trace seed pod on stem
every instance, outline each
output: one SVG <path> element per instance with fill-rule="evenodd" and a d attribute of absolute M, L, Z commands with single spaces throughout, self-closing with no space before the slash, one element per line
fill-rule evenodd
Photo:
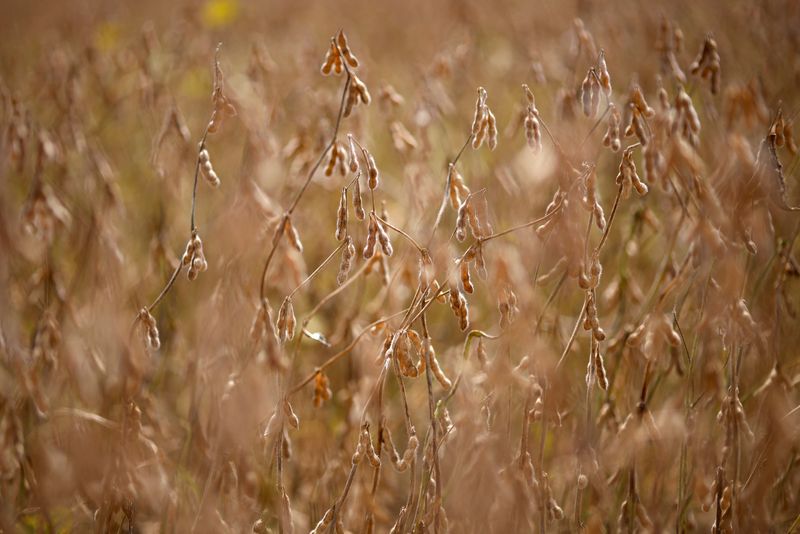
<path fill-rule="evenodd" d="M 363 256 L 365 259 L 369 259 L 373 257 L 375 250 L 379 228 L 377 222 L 371 215 L 368 224 L 368 230 L 366 242 L 363 251 Z"/>
<path fill-rule="evenodd" d="M 329 381 L 326 375 L 320 371 L 315 374 L 314 383 L 314 391 L 313 402 L 315 407 L 320 408 L 325 401 L 330 400 L 332 396 L 332 392 L 329 386 Z"/>
<path fill-rule="evenodd" d="M 471 128 L 472 135 L 477 135 L 481 129 L 486 118 L 486 105 L 485 105 L 487 94 L 483 87 L 478 87 L 478 97 L 476 103 L 475 112 L 473 122 Z"/>
<path fill-rule="evenodd" d="M 346 238 L 346 242 L 342 254 L 341 262 L 337 276 L 337 283 L 340 285 L 346 281 L 349 274 L 356 251 L 354 246 L 352 237 L 348 235 Z"/>
<path fill-rule="evenodd" d="M 147 308 L 143 307 L 139 312 L 138 319 L 141 323 L 143 327 L 144 338 L 146 347 L 152 350 L 159 350 L 161 343 L 157 324 L 155 319 Z"/>
<path fill-rule="evenodd" d="M 449 390 L 452 386 L 452 382 L 446 375 L 442 369 L 436 357 L 435 351 L 429 340 L 425 339 L 425 343 L 428 365 L 430 365 L 430 369 L 436 379 L 445 390 Z"/>
<path fill-rule="evenodd" d="M 600 81 L 600 85 L 605 93 L 609 99 L 612 93 L 612 88 L 610 80 L 610 77 L 605 57 L 605 51 L 601 48 L 598 60 L 598 73 Z"/>
<path fill-rule="evenodd" d="M 363 221 L 366 215 L 365 211 L 363 207 L 363 202 L 361 193 L 360 180 L 360 172 L 356 177 L 354 182 L 353 199 L 354 214 L 355 214 L 357 220 Z"/>
<path fill-rule="evenodd" d="M 385 256 L 392 256 L 393 252 L 393 248 L 388 234 L 382 224 L 376 220 L 375 223 L 375 227 L 377 230 L 377 237 L 382 251 Z"/>
<path fill-rule="evenodd" d="M 292 223 L 290 215 L 286 215 L 284 219 L 284 224 L 285 230 L 288 236 L 290 244 L 299 252 L 303 253 L 303 246 L 299 234 L 297 230 Z"/>
<path fill-rule="evenodd" d="M 463 242 L 466 237 L 466 227 L 468 220 L 468 207 L 470 202 L 470 198 L 466 197 L 459 207 L 457 216 L 455 236 L 459 242 Z"/>
<path fill-rule="evenodd" d="M 472 294 L 474 290 L 474 286 L 472 284 L 470 276 L 469 264 L 465 261 L 461 261 L 460 265 L 460 269 L 461 283 L 463 288 L 466 293 Z"/>
<path fill-rule="evenodd" d="M 339 50 L 343 56 L 348 65 L 352 68 L 356 68 L 359 66 L 359 62 L 355 55 L 354 55 L 349 47 L 346 35 L 344 34 L 343 30 L 340 29 L 337 35 L 336 40 L 337 45 Z"/>
<path fill-rule="evenodd" d="M 539 118 L 539 112 L 535 104 L 535 99 L 533 93 L 526 84 L 521 84 L 525 95 L 526 103 L 524 126 L 528 145 L 536 152 L 540 151 L 542 147 L 541 142 L 541 132 Z"/>
<path fill-rule="evenodd" d="M 187 244 L 186 249 L 182 258 L 183 265 L 188 265 L 187 276 L 189 280 L 195 280 L 200 272 L 207 270 L 208 265 L 204 255 L 202 242 L 196 230 Z"/>
<path fill-rule="evenodd" d="M 364 150 L 365 156 L 366 161 L 367 159 L 368 175 L 368 187 L 372 190 L 377 189 L 379 182 L 379 172 L 376 165 L 374 158 L 368 151 Z"/>
<path fill-rule="evenodd" d="M 343 240 L 347 233 L 347 220 L 348 216 L 347 203 L 347 188 L 342 188 L 339 206 L 338 205 L 335 238 L 339 241 Z"/>
<path fill-rule="evenodd" d="M 289 423 L 292 428 L 297 429 L 299 428 L 299 419 L 293 410 L 291 405 L 288 400 L 283 400 L 283 409 Z"/>
<path fill-rule="evenodd" d="M 610 112 L 606 132 L 603 139 L 603 145 L 609 148 L 614 152 L 618 152 L 621 147 L 620 134 L 620 128 L 621 116 L 616 106 L 612 102 L 609 106 Z"/>
<path fill-rule="evenodd" d="M 490 150 L 494 150 L 497 145 L 498 132 L 497 128 L 496 119 L 492 111 L 487 108 L 487 127 L 488 145 Z"/>
<path fill-rule="evenodd" d="M 209 185 L 214 188 L 218 188 L 221 182 L 212 165 L 207 149 L 203 148 L 199 153 L 199 161 L 201 174 Z"/>
<path fill-rule="evenodd" d="M 357 155 L 354 138 L 352 134 L 348 134 L 348 150 L 349 168 L 352 173 L 357 174 L 360 168 L 359 160 Z"/>

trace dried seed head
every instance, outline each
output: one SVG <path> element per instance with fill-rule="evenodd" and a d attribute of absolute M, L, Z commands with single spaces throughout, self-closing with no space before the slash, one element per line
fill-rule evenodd
<path fill-rule="evenodd" d="M 332 175 L 336 167 L 338 156 L 339 156 L 338 143 L 334 143 L 330 148 L 328 152 L 328 161 L 325 168 L 324 173 L 328 177 Z"/>
<path fill-rule="evenodd" d="M 697 113 L 689 96 L 682 87 L 680 86 L 675 102 L 676 113 L 673 121 L 672 130 L 678 132 L 692 144 L 697 146 L 698 140 L 698 135 L 701 128 L 701 124 Z"/>
<path fill-rule="evenodd" d="M 482 128 L 486 117 L 486 104 L 487 93 L 483 87 L 478 87 L 478 96 L 476 102 L 475 112 L 473 122 L 471 128 L 472 135 L 477 135 Z"/>
<path fill-rule="evenodd" d="M 525 95 L 526 107 L 525 112 L 524 127 L 528 145 L 536 152 L 540 151 L 542 147 L 541 142 L 541 135 L 538 109 L 536 108 L 534 95 L 526 84 L 522 84 L 523 91 Z"/>
<path fill-rule="evenodd" d="M 612 102 L 609 105 L 610 112 L 606 132 L 603 139 L 603 145 L 609 148 L 614 152 L 617 152 L 621 148 L 620 133 L 621 116 L 616 106 Z"/>
<path fill-rule="evenodd" d="M 340 286 L 347 280 L 352 264 L 356 252 L 352 237 L 348 235 L 346 238 L 346 243 L 342 253 L 342 256 L 338 274 L 337 275 L 337 282 Z"/>
<path fill-rule="evenodd" d="M 600 231 L 605 231 L 606 221 L 603 209 L 598 200 L 597 187 L 596 167 L 592 164 L 584 162 L 583 167 L 583 182 L 584 190 L 583 205 L 586 210 L 592 212 L 594 220 Z"/>
<path fill-rule="evenodd" d="M 338 205 L 335 238 L 339 241 L 343 240 L 347 234 L 347 220 L 348 216 L 347 201 L 347 188 L 342 188 L 339 206 Z"/>
<path fill-rule="evenodd" d="M 472 144 L 473 149 L 478 149 L 488 137 L 488 145 L 492 151 L 497 144 L 497 131 L 496 120 L 494 115 L 486 104 L 487 94 L 483 87 L 479 87 L 475 113 L 472 128 L 473 139 Z"/>
<path fill-rule="evenodd" d="M 634 83 L 631 87 L 629 97 L 629 101 L 639 112 L 642 116 L 649 118 L 655 116 L 655 110 L 648 105 L 643 94 L 640 86 Z"/>
<path fill-rule="evenodd" d="M 718 94 L 720 87 L 720 57 L 717 48 L 717 44 L 712 35 L 708 34 L 706 36 L 701 50 L 689 68 L 691 74 L 694 75 L 700 74 L 702 78 L 710 81 L 710 87 L 712 94 Z"/>
<path fill-rule="evenodd" d="M 460 242 L 463 242 L 466 237 L 466 228 L 468 220 L 468 208 L 470 201 L 470 197 L 466 197 L 459 207 L 456 224 L 455 238 Z"/>
<path fill-rule="evenodd" d="M 494 150 L 497 145 L 498 132 L 497 128 L 496 119 L 492 111 L 487 107 L 487 125 L 488 145 L 490 150 Z"/>
<path fill-rule="evenodd" d="M 371 101 L 371 96 L 365 83 L 355 74 L 351 72 L 351 78 L 350 83 L 347 87 L 347 93 L 345 97 L 346 101 L 343 116 L 348 117 L 350 116 L 354 107 L 360 103 L 368 106 Z"/>
<path fill-rule="evenodd" d="M 297 230 L 292 223 L 291 218 L 287 213 L 284 218 L 284 223 L 285 231 L 288 236 L 290 244 L 299 252 L 303 253 L 303 246 L 299 234 Z"/>
<path fill-rule="evenodd" d="M 608 98 L 612 93 L 612 88 L 610 80 L 610 77 L 605 57 L 605 51 L 601 48 L 598 60 L 598 69 L 597 69 L 600 81 L 600 85 Z"/>
<path fill-rule="evenodd" d="M 451 207 L 455 210 L 458 210 L 461 204 L 462 198 L 466 198 L 470 193 L 470 189 L 465 185 L 463 177 L 458 171 L 452 163 L 449 166 L 449 183 L 448 194 Z"/>
<path fill-rule="evenodd" d="M 593 349 L 594 367 L 598 383 L 601 389 L 606 390 L 608 389 L 608 381 L 603 358 L 599 348 L 599 343 L 595 338 L 592 343 L 594 348 Z"/>
<path fill-rule="evenodd" d="M 582 82 L 581 87 L 581 97 L 582 109 L 585 116 L 590 117 L 594 117 L 594 112 L 592 104 L 594 96 L 594 91 L 596 82 L 594 79 L 594 69 L 590 68 Z"/>
<path fill-rule="evenodd" d="M 450 284 L 449 297 L 450 306 L 456 316 L 459 320 L 459 325 L 462 331 L 465 331 L 469 325 L 469 319 L 468 304 L 464 296 L 454 284 Z"/>
<path fill-rule="evenodd" d="M 209 153 L 206 148 L 202 148 L 199 152 L 198 157 L 198 163 L 201 174 L 209 185 L 215 188 L 219 187 L 221 182 L 212 165 L 210 161 Z"/>
<path fill-rule="evenodd" d="M 337 60 L 341 64 L 340 52 L 336 45 L 333 39 L 327 52 L 323 63 L 320 69 L 320 71 L 325 77 L 331 74 L 335 65 L 337 64 Z M 341 71 L 337 72 L 338 75 Z"/>
<path fill-rule="evenodd" d="M 436 379 L 445 390 L 449 390 L 452 386 L 452 382 L 445 374 L 440 365 L 436 356 L 435 351 L 429 340 L 425 339 L 425 345 L 427 348 L 427 360 L 431 371 Z"/>
<path fill-rule="evenodd" d="M 348 134 L 348 150 L 349 168 L 352 173 L 357 174 L 360 167 L 358 158 L 356 150 L 354 138 L 352 134 Z"/>
<path fill-rule="evenodd" d="M 360 184 L 360 171 L 354 182 L 353 201 L 354 213 L 357 220 L 363 221 L 366 215 L 363 205 Z"/>
<path fill-rule="evenodd" d="M 279 310 L 276 325 L 279 340 L 282 344 L 289 340 L 293 339 L 295 332 L 296 324 L 296 320 L 291 299 L 286 296 Z"/>
<path fill-rule="evenodd" d="M 619 171 L 615 182 L 623 187 L 623 197 L 627 197 L 631 188 L 634 187 L 639 195 L 645 195 L 648 191 L 648 187 L 638 176 L 633 158 L 633 148 L 627 148 L 623 153 L 622 159 L 619 167 Z"/>
<path fill-rule="evenodd" d="M 377 189 L 379 182 L 379 172 L 376 165 L 375 161 L 372 155 L 368 151 L 364 150 L 365 156 L 366 161 L 367 159 L 368 175 L 368 187 L 372 190 Z"/>
<path fill-rule="evenodd" d="M 288 400 L 283 400 L 283 409 L 289 423 L 292 428 L 297 429 L 299 428 L 299 419 L 293 410 L 291 405 Z"/>
<path fill-rule="evenodd" d="M 460 269 L 461 283 L 463 288 L 465 292 L 471 294 L 474 290 L 470 277 L 469 264 L 465 261 L 460 262 Z"/>
<path fill-rule="evenodd" d="M 207 270 L 208 265 L 204 254 L 202 242 L 196 231 L 195 231 L 188 243 L 182 259 L 182 265 L 188 266 L 187 277 L 190 280 L 195 280 L 200 272 Z"/>
<path fill-rule="evenodd" d="M 377 232 L 378 241 L 381 247 L 383 254 L 388 257 L 393 254 L 393 248 L 388 234 L 384 227 L 384 225 L 379 222 L 376 222 Z"/>
<path fill-rule="evenodd" d="M 212 93 L 212 100 L 214 107 L 210 121 L 207 127 L 207 132 L 210 134 L 216 133 L 221 126 L 225 116 L 235 116 L 237 112 L 230 99 L 224 93 L 224 77 L 218 60 L 219 48 L 218 46 L 215 56 L 214 65 L 214 87 Z"/>
<path fill-rule="evenodd" d="M 332 392 L 329 386 L 329 381 L 326 375 L 319 370 L 315 375 L 314 382 L 314 391 L 313 402 L 315 407 L 320 408 L 325 401 L 330 400 L 332 396 Z"/>
<path fill-rule="evenodd" d="M 485 281 L 488 277 L 488 273 L 487 270 L 481 242 L 479 240 L 475 246 L 475 265 L 478 276 Z"/>
<path fill-rule="evenodd" d="M 368 224 L 368 230 L 366 242 L 363 251 L 363 256 L 365 259 L 369 259 L 373 257 L 375 250 L 379 229 L 377 222 L 371 215 Z"/>
<path fill-rule="evenodd" d="M 340 51 L 348 65 L 352 68 L 356 68 L 359 66 L 359 62 L 356 57 L 352 52 L 348 45 L 347 39 L 342 29 L 340 29 L 338 33 L 336 38 L 339 51 Z"/>
<path fill-rule="evenodd" d="M 160 340 L 159 333 L 155 319 L 151 314 L 147 307 L 143 307 L 138 314 L 138 319 L 141 323 L 143 328 L 143 335 L 146 347 L 154 351 L 159 349 L 161 344 Z"/>

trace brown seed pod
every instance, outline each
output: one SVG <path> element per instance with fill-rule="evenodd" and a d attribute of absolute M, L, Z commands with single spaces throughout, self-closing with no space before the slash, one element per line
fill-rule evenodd
<path fill-rule="evenodd" d="M 292 224 L 290 216 L 286 215 L 284 218 L 284 224 L 285 230 L 288 236 L 290 244 L 299 252 L 303 253 L 303 246 L 298 232 L 296 228 Z"/>
<path fill-rule="evenodd" d="M 601 389 L 606 390 L 608 389 L 608 381 L 603 358 L 599 348 L 599 343 L 596 339 L 592 341 L 593 348 L 594 367 L 598 383 Z"/>
<path fill-rule="evenodd" d="M 592 108 L 593 90 L 594 86 L 593 81 L 593 69 L 590 69 L 583 80 L 581 86 L 581 97 L 582 109 L 585 116 L 592 117 Z"/>
<path fill-rule="evenodd" d="M 633 84 L 630 91 L 629 100 L 644 117 L 650 118 L 655 115 L 655 110 L 648 105 L 642 92 L 641 87 L 637 84 Z"/>
<path fill-rule="evenodd" d="M 348 134 L 348 150 L 349 168 L 352 173 L 357 174 L 360 168 L 359 162 L 356 150 L 355 142 L 354 138 L 352 134 Z"/>
<path fill-rule="evenodd" d="M 187 278 L 190 280 L 195 280 L 200 272 L 207 270 L 208 265 L 204 255 L 202 242 L 196 230 L 188 243 L 182 259 L 183 265 L 188 265 Z"/>
<path fill-rule="evenodd" d="M 377 189 L 379 182 L 379 172 L 376 165 L 375 161 L 372 155 L 364 149 L 365 157 L 366 161 L 367 159 L 368 175 L 368 187 L 372 190 Z"/>
<path fill-rule="evenodd" d="M 469 264 L 465 261 L 460 262 L 460 269 L 461 283 L 463 288 L 466 293 L 472 294 L 474 290 L 470 277 Z"/>
<path fill-rule="evenodd" d="M 471 128 L 472 135 L 477 135 L 482 128 L 486 118 L 486 105 L 485 105 L 487 94 L 483 87 L 478 87 L 478 94 L 473 122 Z"/>
<path fill-rule="evenodd" d="M 603 145 L 609 148 L 614 152 L 616 152 L 621 148 L 620 133 L 621 116 L 616 106 L 612 102 L 609 106 L 610 112 L 606 132 L 603 139 Z"/>
<path fill-rule="evenodd" d="M 610 80 L 610 77 L 605 57 L 605 51 L 601 48 L 598 60 L 598 67 L 597 71 L 599 76 L 600 85 L 607 97 L 610 97 L 612 93 L 612 88 Z"/>
<path fill-rule="evenodd" d="M 211 163 L 209 153 L 204 147 L 199 153 L 198 158 L 201 174 L 209 185 L 214 188 L 218 188 L 221 182 Z"/>
<path fill-rule="evenodd" d="M 314 383 L 314 391 L 313 402 L 315 407 L 320 408 L 325 401 L 330 400 L 332 396 L 332 392 L 329 386 L 329 381 L 326 375 L 320 371 L 315 374 Z"/>
<path fill-rule="evenodd" d="M 479 240 L 475 246 L 475 265 L 478 276 L 485 281 L 488 277 L 488 273 L 487 270 L 481 242 Z"/>
<path fill-rule="evenodd" d="M 377 240 L 379 228 L 375 219 L 371 215 L 368 224 L 368 230 L 366 242 L 363 251 L 363 257 L 368 260 L 374 256 Z"/>
<path fill-rule="evenodd" d="M 425 340 L 425 344 L 427 348 L 427 358 L 430 369 L 436 379 L 445 390 L 449 390 L 452 386 L 452 382 L 445 374 L 440 365 L 436 356 L 435 351 L 429 340 Z"/>
<path fill-rule="evenodd" d="M 356 68 L 359 66 L 359 62 L 354 54 L 353 54 L 348 45 L 347 39 L 342 29 L 340 29 L 337 35 L 337 42 L 338 48 L 348 65 L 352 68 Z"/>
<path fill-rule="evenodd" d="M 703 45 L 700 52 L 690 66 L 689 70 L 692 75 L 700 74 L 701 78 L 710 80 L 710 87 L 712 94 L 718 94 L 720 87 L 720 57 L 717 48 L 717 44 L 712 35 L 708 34 L 705 38 Z"/>
<path fill-rule="evenodd" d="M 360 184 L 360 172 L 356 177 L 354 182 L 353 201 L 354 213 L 357 220 L 363 221 L 366 215 L 363 205 Z"/>
<path fill-rule="evenodd" d="M 288 400 L 283 400 L 283 409 L 289 423 L 292 428 L 297 429 L 299 428 L 299 419 L 293 410 L 291 405 Z"/>
<path fill-rule="evenodd" d="M 463 242 L 466 237 L 466 227 L 468 220 L 468 207 L 471 199 L 468 196 L 459 206 L 456 224 L 455 238 L 460 242 Z"/>
<path fill-rule="evenodd" d="M 337 283 L 340 285 L 346 281 L 349 274 L 356 251 L 354 246 L 352 237 L 348 235 L 346 238 L 346 243 L 342 253 L 342 256 L 338 274 L 337 275 Z"/>
<path fill-rule="evenodd" d="M 466 198 L 470 193 L 469 188 L 465 185 L 463 177 L 451 163 L 449 166 L 450 178 L 448 193 L 450 204 L 453 210 L 458 210 L 461 204 L 462 198 Z"/>
<path fill-rule="evenodd" d="M 497 145 L 498 132 L 497 128 L 496 119 L 492 111 L 487 108 L 487 127 L 488 145 L 490 150 L 494 150 Z"/>
<path fill-rule="evenodd" d="M 320 69 L 320 71 L 324 76 L 328 76 L 332 73 L 334 65 L 339 57 L 339 50 L 336 45 L 334 41 L 331 41 L 330 46 L 327 52 L 323 63 Z"/>
<path fill-rule="evenodd" d="M 348 216 L 347 203 L 347 188 L 342 188 L 339 206 L 338 205 L 335 238 L 339 241 L 343 240 L 347 233 L 347 220 Z"/>
<path fill-rule="evenodd" d="M 386 229 L 382 223 L 376 220 L 377 234 L 378 241 L 381 247 L 383 254 L 388 257 L 393 254 L 393 249 L 388 233 Z M 385 205 L 384 208 L 384 218 L 385 216 Z"/>
<path fill-rule="evenodd" d="M 292 302 L 290 298 L 286 296 L 279 310 L 276 325 L 279 339 L 282 344 L 289 340 L 293 339 L 295 333 L 296 323 Z"/>
<path fill-rule="evenodd" d="M 144 340 L 146 347 L 154 351 L 160 348 L 161 343 L 156 321 L 147 308 L 143 307 L 139 312 L 138 319 L 141 323 L 143 327 Z"/>

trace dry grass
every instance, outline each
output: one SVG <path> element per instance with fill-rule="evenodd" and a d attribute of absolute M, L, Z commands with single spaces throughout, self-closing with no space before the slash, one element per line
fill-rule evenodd
<path fill-rule="evenodd" d="M 788 2 L 682 2 L 655 7 L 622 0 L 593 7 L 582 3 L 478 2 L 253 6 L 222 0 L 182 7 L 145 2 L 135 13 L 122 6 L 24 5 L 14 0 L 0 59 L 0 532 L 54 531 L 141 532 L 785 532 L 800 528 L 800 387 L 798 155 L 792 130 L 799 111 L 798 6 Z"/>

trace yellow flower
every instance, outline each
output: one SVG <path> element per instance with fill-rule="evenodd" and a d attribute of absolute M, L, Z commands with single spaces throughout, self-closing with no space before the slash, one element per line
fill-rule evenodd
<path fill-rule="evenodd" d="M 238 14 L 239 5 L 237 0 L 209 0 L 204 6 L 202 15 L 205 25 L 209 27 L 220 27 L 228 25 L 235 20 Z"/>

